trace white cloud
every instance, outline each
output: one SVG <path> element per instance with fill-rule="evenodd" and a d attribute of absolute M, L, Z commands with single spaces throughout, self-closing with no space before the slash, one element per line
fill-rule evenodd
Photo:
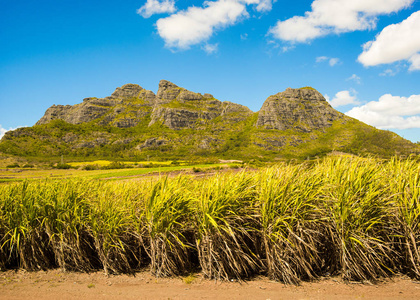
<path fill-rule="evenodd" d="M 253 5 L 257 11 L 261 12 L 271 10 L 273 0 L 218 0 L 216 1 L 205 1 L 202 7 L 198 7 L 192 6 L 185 10 L 173 14 L 168 17 L 159 19 L 156 23 L 158 33 L 164 40 L 167 47 L 177 49 L 187 49 L 194 45 L 207 41 L 213 35 L 215 31 L 236 23 L 245 18 L 249 17 L 247 10 L 247 5 Z"/>
<path fill-rule="evenodd" d="M 420 70 L 420 53 L 417 53 L 410 57 L 409 61 L 411 64 L 409 68 L 410 71 L 416 70 Z"/>
<path fill-rule="evenodd" d="M 335 64 L 339 63 L 340 60 L 337 58 L 330 58 L 329 61 L 329 65 L 332 66 L 337 65 Z"/>
<path fill-rule="evenodd" d="M 319 56 L 321 57 L 317 57 L 316 60 L 317 63 L 322 62 L 328 59 L 328 57 L 324 56 Z"/>
<path fill-rule="evenodd" d="M 8 130 L 4 129 L 0 124 L 0 140 Z"/>
<path fill-rule="evenodd" d="M 359 55 L 358 60 L 360 62 L 365 66 L 372 66 L 391 63 L 402 60 L 407 60 L 411 63 L 410 70 L 420 70 L 420 11 L 417 11 L 405 20 L 400 23 L 387 26 L 377 35 L 375 40 L 367 42 L 363 47 L 364 48 L 363 52 Z"/>
<path fill-rule="evenodd" d="M 257 4 L 256 10 L 259 12 L 264 12 L 271 11 L 272 7 L 272 3 L 275 2 L 276 2 L 276 0 L 270 1 L 272 0 L 261 0 L 259 1 L 255 1 L 260 3 Z"/>
<path fill-rule="evenodd" d="M 348 78 L 345 80 L 349 81 L 351 80 L 357 82 L 355 83 L 360 84 L 361 82 L 361 78 L 355 74 L 351 74 L 353 75 Z"/>
<path fill-rule="evenodd" d="M 382 95 L 378 101 L 372 101 L 360 107 L 355 107 L 346 113 L 349 116 L 381 129 L 397 129 L 420 128 L 420 95 L 413 95 L 407 98 L 405 97 L 393 96 L 389 94 Z"/>
<path fill-rule="evenodd" d="M 328 62 L 331 67 L 334 66 L 340 62 L 340 59 L 338 58 L 332 58 L 325 56 L 321 56 L 316 58 L 316 62 L 318 63 L 326 61 L 328 61 Z"/>
<path fill-rule="evenodd" d="M 147 0 L 147 1 L 142 7 L 137 10 L 137 13 L 144 17 L 144 18 L 148 18 L 155 14 L 170 13 L 174 13 L 176 10 L 175 5 L 175 1 L 173 0 L 165 0 L 161 1 L 155 0 Z"/>
<path fill-rule="evenodd" d="M 211 54 L 213 54 L 217 52 L 218 50 L 218 44 L 205 44 L 203 47 L 203 49 L 206 53 L 210 55 Z"/>
<path fill-rule="evenodd" d="M 395 76 L 397 72 L 391 69 L 387 69 L 378 75 L 382 76 Z"/>
<path fill-rule="evenodd" d="M 356 95 L 356 91 L 352 90 L 351 91 L 345 90 L 338 92 L 332 100 L 327 96 L 329 95 L 325 95 L 326 100 L 330 103 L 331 106 L 336 107 L 342 106 L 350 104 L 360 104 L 358 103 Z"/>
<path fill-rule="evenodd" d="M 277 38 L 283 40 L 291 42 L 307 42 L 319 37 L 334 33 L 337 34 L 351 31 L 372 29 L 376 27 L 377 20 L 377 16 L 387 14 L 398 11 L 409 6 L 415 0 L 318 0 L 314 0 L 311 5 L 312 10 L 305 13 L 305 16 L 295 16 L 284 21 L 278 21 L 274 27 L 270 28 L 269 32 Z"/>
<path fill-rule="evenodd" d="M 287 45 L 289 46 L 283 46 L 282 48 L 282 52 L 286 52 L 294 49 L 296 47 L 292 45 Z"/>
<path fill-rule="evenodd" d="M 241 40 L 247 40 L 248 36 L 248 34 L 246 33 L 240 35 Z"/>
<path fill-rule="evenodd" d="M 239 19 L 248 15 L 245 5 L 236 1 L 226 0 L 221 0 L 213 2 L 205 2 L 205 8 L 191 7 L 186 10 L 170 16 L 166 18 L 159 19 L 156 24 L 160 36 L 164 39 L 167 46 L 171 48 L 186 49 L 195 44 L 200 43 L 209 39 L 215 29 L 234 24 Z"/>

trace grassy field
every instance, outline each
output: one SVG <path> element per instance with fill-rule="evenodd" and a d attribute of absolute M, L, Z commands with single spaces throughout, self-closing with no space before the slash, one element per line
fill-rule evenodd
<path fill-rule="evenodd" d="M 368 281 L 372 282 L 398 274 L 404 274 L 416 279 L 420 279 L 420 165 L 417 161 L 392 159 L 388 161 L 353 157 L 342 157 L 301 164 L 281 164 L 251 172 L 221 173 L 204 177 L 185 175 L 174 177 L 163 176 L 155 180 L 127 181 L 112 181 L 95 180 L 103 176 L 128 176 L 141 169 L 113 170 L 109 173 L 85 173 L 92 175 L 75 178 L 34 180 L 0 185 L 0 268 L 5 269 L 19 266 L 28 270 L 49 269 L 59 267 L 64 270 L 89 271 L 103 269 L 107 274 L 132 273 L 146 265 L 156 277 L 184 275 L 199 270 L 208 278 L 223 279 L 244 279 L 264 273 L 272 279 L 291 284 L 332 275 L 340 275 L 344 280 Z"/>
<path fill-rule="evenodd" d="M 69 168 L 71 169 L 38 168 L 23 168 L 1 169 L 0 172 L 0 183 L 5 183 L 18 182 L 26 180 L 36 180 L 48 178 L 54 179 L 55 178 L 81 178 L 104 179 L 122 179 L 125 177 L 132 177 L 141 176 L 147 174 L 161 174 L 170 172 L 181 171 L 189 172 L 203 170 L 227 168 L 234 168 L 241 164 L 235 163 L 205 164 L 183 165 L 171 165 L 171 162 L 148 162 L 143 165 L 139 163 L 136 164 L 123 162 L 131 168 L 113 169 L 84 170 L 79 168 L 77 169 Z M 94 165 L 105 166 L 109 165 L 109 161 L 93 161 L 95 162 L 69 163 L 72 167 L 77 167 L 89 165 Z"/>
<path fill-rule="evenodd" d="M 68 164 L 73 167 L 82 167 L 88 165 L 96 165 L 100 167 L 107 166 L 109 166 L 112 162 L 113 161 L 103 160 L 95 160 L 97 161 L 79 162 L 69 162 Z M 147 165 L 170 165 L 174 162 L 170 161 L 135 161 L 137 162 L 131 161 L 126 161 L 123 163 L 130 166 Z M 179 163 L 185 165 L 185 162 L 181 162 Z"/>

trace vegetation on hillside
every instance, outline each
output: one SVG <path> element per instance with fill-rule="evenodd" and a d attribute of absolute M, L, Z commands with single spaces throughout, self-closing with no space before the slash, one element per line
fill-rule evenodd
<path fill-rule="evenodd" d="M 335 121 L 331 127 L 309 132 L 298 132 L 291 130 L 282 131 L 261 129 L 254 126 L 257 115 L 255 114 L 243 121 L 237 122 L 228 122 L 220 117 L 210 120 L 205 120 L 203 125 L 195 129 L 188 128 L 177 130 L 170 129 L 160 123 L 156 123 L 149 127 L 144 123 L 128 128 L 121 128 L 110 126 L 99 126 L 94 122 L 78 124 L 70 124 L 60 120 L 54 120 L 47 124 L 18 129 L 5 135 L 0 143 L 0 151 L 6 154 L 43 160 L 56 159 L 63 155 L 73 160 L 99 159 L 142 160 L 152 157 L 156 160 L 176 160 L 183 159 L 196 160 L 223 158 L 249 160 L 257 158 L 267 160 L 296 158 L 301 159 L 321 157 L 332 151 L 339 151 L 359 155 L 376 155 L 382 157 L 390 157 L 396 155 L 407 155 L 419 152 L 419 146 L 408 141 L 389 131 L 378 130 L 353 119 L 346 122 Z"/>

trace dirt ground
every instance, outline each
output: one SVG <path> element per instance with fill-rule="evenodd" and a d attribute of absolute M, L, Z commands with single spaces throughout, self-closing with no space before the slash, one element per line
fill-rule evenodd
<path fill-rule="evenodd" d="M 305 282 L 300 286 L 288 286 L 281 283 L 271 281 L 267 278 L 261 277 L 245 282 L 219 282 L 202 279 L 201 275 L 180 278 L 165 279 L 152 277 L 148 272 L 138 273 L 134 276 L 125 275 L 107 276 L 101 272 L 88 274 L 82 273 L 64 273 L 59 270 L 32 272 L 19 270 L 13 271 L 0 272 L 0 299 L 131 299 L 214 299 L 261 299 L 265 300 L 284 299 L 341 299 L 420 299 L 420 283 L 404 277 L 398 277 L 375 285 L 354 283 L 345 283 L 338 278 L 331 278 L 312 283 Z"/>

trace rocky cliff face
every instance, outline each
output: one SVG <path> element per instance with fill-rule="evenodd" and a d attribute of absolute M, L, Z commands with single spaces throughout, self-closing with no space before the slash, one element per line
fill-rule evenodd
<path fill-rule="evenodd" d="M 141 86 L 134 84 L 127 84 L 117 88 L 111 96 L 103 98 L 94 98 L 96 97 L 85 98 L 82 103 L 72 106 L 54 105 L 47 109 L 46 113 L 35 125 L 45 124 L 56 119 L 60 119 L 72 124 L 79 124 L 96 120 L 100 125 L 111 125 L 119 127 L 129 127 L 134 126 L 144 118 L 152 109 L 155 104 L 156 98 L 155 94 L 142 88 Z"/>
<path fill-rule="evenodd" d="M 317 91 L 311 88 L 307 88 L 295 89 L 289 88 L 282 92 L 271 96 L 267 98 L 259 112 L 256 126 L 268 129 L 272 129 L 283 130 L 292 129 L 304 132 L 308 132 L 325 127 L 330 127 L 335 120 L 349 118 L 332 108 L 322 95 Z"/>
<path fill-rule="evenodd" d="M 198 124 L 203 124 L 207 121 L 214 119 L 220 116 L 228 121 L 241 121 L 252 113 L 247 107 L 229 102 L 222 102 L 216 99 L 210 94 L 194 93 L 165 80 L 160 80 L 158 91 L 156 95 L 151 91 L 146 90 L 135 84 L 127 84 L 116 89 L 111 96 L 103 98 L 85 98 L 83 103 L 72 106 L 54 105 L 48 108 L 44 116 L 36 124 L 45 124 L 56 119 L 60 119 L 72 124 L 78 124 L 87 122 L 96 121 L 101 125 L 110 125 L 123 128 L 135 126 L 141 122 L 148 121 L 148 127 L 159 122 L 172 129 L 193 128 Z M 150 121 L 146 118 L 150 116 Z"/>
<path fill-rule="evenodd" d="M 172 129 L 191 128 L 205 124 L 205 123 L 218 117 L 224 118 L 226 122 L 243 120 L 253 113 L 251 110 L 244 106 L 228 102 L 222 102 L 216 99 L 210 94 L 205 94 L 195 93 L 179 87 L 172 83 L 162 80 L 159 85 L 159 89 L 157 95 L 157 101 L 159 105 L 155 106 L 151 115 L 150 126 L 157 122 L 161 122 L 168 127 Z"/>

